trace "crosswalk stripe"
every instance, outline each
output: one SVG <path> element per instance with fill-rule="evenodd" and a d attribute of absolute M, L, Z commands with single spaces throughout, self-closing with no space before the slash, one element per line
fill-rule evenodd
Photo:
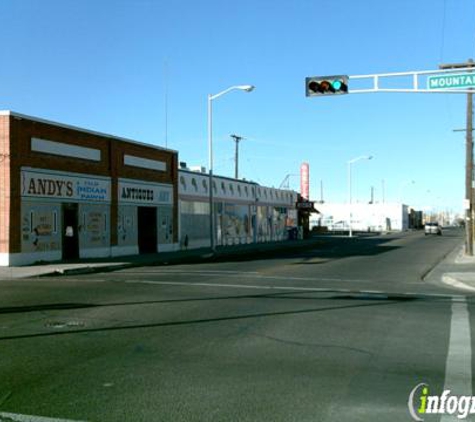
<path fill-rule="evenodd" d="M 0 412 L 0 422 L 85 422 L 87 421 L 82 421 L 66 419 L 51 418 L 39 416 L 29 415 L 16 414 L 10 413 Z"/>

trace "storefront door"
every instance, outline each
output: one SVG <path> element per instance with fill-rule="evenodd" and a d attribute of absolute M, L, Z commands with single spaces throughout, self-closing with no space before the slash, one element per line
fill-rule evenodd
<path fill-rule="evenodd" d="M 78 204 L 63 204 L 62 213 L 63 216 L 62 221 L 62 256 L 64 260 L 75 259 L 79 259 L 79 247 L 78 224 Z"/>
<path fill-rule="evenodd" d="M 140 254 L 147 253 L 153 253 L 157 252 L 157 207 L 138 207 L 138 240 L 139 252 Z"/>

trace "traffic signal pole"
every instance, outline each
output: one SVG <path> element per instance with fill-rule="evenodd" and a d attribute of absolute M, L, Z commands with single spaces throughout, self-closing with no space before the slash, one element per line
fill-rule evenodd
<path fill-rule="evenodd" d="M 474 198 L 473 197 L 473 95 L 470 91 L 467 95 L 466 133 L 466 160 L 465 183 L 466 198 L 465 205 L 465 228 L 466 232 L 465 251 L 466 255 L 473 256 L 473 238 L 474 240 L 473 230 L 474 226 L 473 221 Z M 467 63 L 447 64 L 440 65 L 439 67 L 444 70 L 448 69 L 471 68 L 475 65 L 471 58 Z"/>
<path fill-rule="evenodd" d="M 472 134 L 473 126 L 473 94 L 470 92 L 467 96 L 467 123 L 466 146 L 466 196 L 467 200 L 466 221 L 467 224 L 466 229 L 466 254 L 473 257 L 473 189 L 472 185 L 473 181 L 473 132 Z"/>
<path fill-rule="evenodd" d="M 339 94 L 396 93 L 418 93 L 467 94 L 466 164 L 465 185 L 466 194 L 465 199 L 466 246 L 464 251 L 468 255 L 473 256 L 474 227 L 473 218 L 474 205 L 473 180 L 474 171 L 473 166 L 473 90 L 475 86 L 474 62 L 471 58 L 466 63 L 446 64 L 440 65 L 438 70 L 416 71 L 361 75 L 349 75 L 315 76 L 305 78 L 305 92 L 307 97 L 328 96 Z M 402 78 L 406 81 L 405 87 L 391 85 L 390 81 Z M 349 87 L 355 81 L 357 86 L 362 83 L 366 87 Z"/>

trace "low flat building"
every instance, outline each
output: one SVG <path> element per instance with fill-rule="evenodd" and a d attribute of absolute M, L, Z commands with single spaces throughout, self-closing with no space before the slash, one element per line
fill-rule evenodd
<path fill-rule="evenodd" d="M 293 191 L 271 188 L 247 181 L 218 176 L 213 176 L 213 198 L 217 245 L 232 245 L 283 240 L 288 238 L 288 228 L 296 226 L 297 222 L 297 213 L 296 209 L 297 193 Z M 180 217 L 179 232 L 180 244 L 182 248 L 192 248 L 210 246 L 209 177 L 201 166 L 199 171 L 192 171 L 180 168 L 179 175 L 179 213 Z"/>
<path fill-rule="evenodd" d="M 177 188 L 178 152 L 80 128 L 52 122 L 7 111 L 0 111 L 0 266 L 22 265 L 45 261 L 71 260 L 82 258 L 115 256 L 174 250 L 178 248 L 178 193 Z"/>
<path fill-rule="evenodd" d="M 353 203 L 351 206 L 351 226 L 353 231 L 370 231 L 374 232 L 397 231 L 403 231 L 410 229 L 409 206 L 399 203 L 375 203 L 371 204 L 363 203 Z M 348 203 L 318 203 L 317 206 L 320 213 L 312 216 L 310 220 L 310 230 L 314 227 L 324 227 L 330 231 L 349 231 L 350 208 Z"/>

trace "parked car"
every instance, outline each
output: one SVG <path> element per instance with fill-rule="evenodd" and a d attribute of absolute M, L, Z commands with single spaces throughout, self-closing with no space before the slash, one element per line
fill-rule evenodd
<path fill-rule="evenodd" d="M 434 223 L 426 223 L 424 228 L 425 232 L 425 235 L 433 234 L 438 235 L 442 235 L 442 230 L 440 226 L 437 222 L 432 222 Z"/>

